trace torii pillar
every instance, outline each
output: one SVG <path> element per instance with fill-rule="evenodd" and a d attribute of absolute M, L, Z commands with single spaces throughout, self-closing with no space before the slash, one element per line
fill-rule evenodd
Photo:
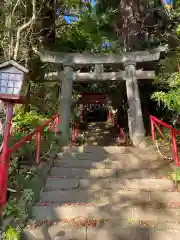
<path fill-rule="evenodd" d="M 127 93 L 128 107 L 129 105 L 128 112 L 128 122 L 129 132 L 130 138 L 135 146 L 139 146 L 140 143 L 142 143 L 145 137 L 145 131 L 143 119 L 141 104 L 137 79 L 136 76 L 136 63 L 132 61 L 126 61 L 124 65 L 125 69 L 125 73 L 126 87 Z"/>
<path fill-rule="evenodd" d="M 73 65 L 69 63 L 64 63 L 64 67 L 63 76 L 61 83 L 60 102 L 60 118 L 61 122 L 60 123 L 60 127 L 61 137 L 63 144 L 68 144 L 70 140 L 70 123 L 71 111 L 72 97 L 73 79 L 73 74 L 74 72 Z"/>

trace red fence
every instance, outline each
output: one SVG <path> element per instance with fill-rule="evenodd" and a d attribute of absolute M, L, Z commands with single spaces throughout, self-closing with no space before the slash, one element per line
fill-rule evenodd
<path fill-rule="evenodd" d="M 73 123 L 72 126 L 72 144 L 76 144 L 77 139 L 79 134 L 79 125 L 77 123 Z"/>
<path fill-rule="evenodd" d="M 172 127 L 172 125 L 168 124 L 157 118 L 151 115 L 150 116 L 151 132 L 152 136 L 152 140 L 156 140 L 155 129 L 156 128 L 159 133 L 163 138 L 165 137 L 161 128 L 162 126 L 170 130 L 170 132 L 172 139 L 172 150 L 173 156 L 175 161 L 178 166 L 180 165 L 180 162 L 178 154 L 177 140 L 177 136 L 180 136 L 180 130 L 178 130 Z"/>
<path fill-rule="evenodd" d="M 118 136 L 120 140 L 124 141 L 125 142 L 126 141 L 125 132 L 124 134 L 124 129 L 118 124 L 116 116 L 116 113 L 109 112 L 111 113 L 108 112 L 107 120 L 108 119 L 112 119 L 114 126 L 117 128 L 119 136 Z"/>
<path fill-rule="evenodd" d="M 50 119 L 46 121 L 43 125 L 36 129 L 32 132 L 26 136 L 22 138 L 22 139 L 11 147 L 5 150 L 4 152 L 4 148 L 0 158 L 0 206 L 6 204 L 6 197 L 8 178 L 8 171 L 10 162 L 10 158 L 13 153 L 19 149 L 27 142 L 32 140 L 35 135 L 36 139 L 36 164 L 38 165 L 40 162 L 40 157 L 41 143 L 42 133 L 45 127 L 49 127 L 49 130 L 54 132 L 56 134 L 58 131 L 58 127 L 60 123 L 60 118 L 59 114 L 56 114 Z"/>

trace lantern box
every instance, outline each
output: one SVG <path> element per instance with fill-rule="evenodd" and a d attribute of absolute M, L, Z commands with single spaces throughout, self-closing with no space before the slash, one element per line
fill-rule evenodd
<path fill-rule="evenodd" d="M 13 60 L 11 60 L 0 64 L 0 99 L 4 101 L 11 101 L 15 103 L 21 103 L 25 102 L 28 91 L 29 86 L 28 75 L 29 70 L 24 67 Z"/>

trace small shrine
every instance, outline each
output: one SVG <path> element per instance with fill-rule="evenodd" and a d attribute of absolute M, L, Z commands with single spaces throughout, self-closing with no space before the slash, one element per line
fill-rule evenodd
<path fill-rule="evenodd" d="M 79 99 L 74 103 L 79 106 L 80 116 L 80 122 L 84 122 L 96 120 L 94 121 L 106 121 L 108 117 L 108 97 L 106 94 L 102 93 L 95 93 L 91 92 L 87 93 L 83 92 L 85 93 L 81 93 Z"/>

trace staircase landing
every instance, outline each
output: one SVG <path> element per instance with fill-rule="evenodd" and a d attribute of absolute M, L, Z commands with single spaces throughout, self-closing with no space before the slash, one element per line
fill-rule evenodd
<path fill-rule="evenodd" d="M 114 126 L 114 128 L 107 129 L 106 126 L 106 122 L 90 122 L 88 125 L 87 129 L 83 132 L 84 136 L 85 143 L 86 145 L 103 146 L 116 146 L 119 144 L 116 142 L 117 134 L 117 130 Z"/>

